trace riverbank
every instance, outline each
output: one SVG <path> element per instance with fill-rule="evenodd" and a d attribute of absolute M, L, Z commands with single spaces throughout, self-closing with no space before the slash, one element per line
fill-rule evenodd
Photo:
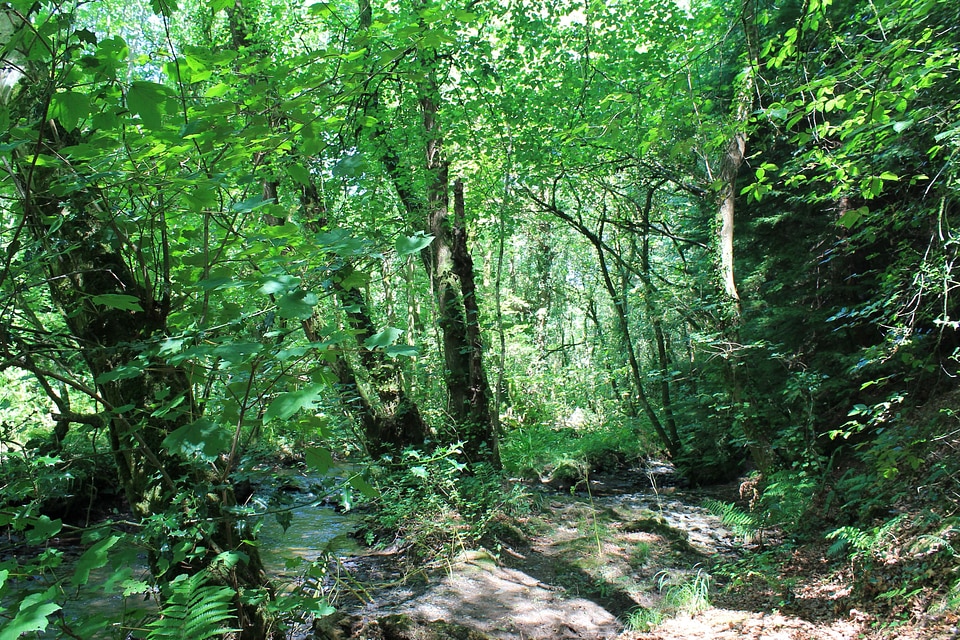
<path fill-rule="evenodd" d="M 454 556 L 413 563 L 397 549 L 367 553 L 345 560 L 344 565 L 367 590 L 363 599 L 345 595 L 337 604 L 340 612 L 317 626 L 315 638 L 380 638 L 392 640 L 464 638 L 527 639 L 707 640 L 713 638 L 849 640 L 860 638 L 943 639 L 956 637 L 955 619 L 946 614 L 934 620 L 901 620 L 897 625 L 869 602 L 856 601 L 843 563 L 827 558 L 827 544 L 792 547 L 768 537 L 764 550 L 738 536 L 702 504 L 707 500 L 739 500 L 737 483 L 701 490 L 651 486 L 646 472 L 634 470 L 591 478 L 590 491 L 575 492 L 533 488 L 531 512 L 517 521 L 517 536 L 486 548 L 462 550 Z"/>

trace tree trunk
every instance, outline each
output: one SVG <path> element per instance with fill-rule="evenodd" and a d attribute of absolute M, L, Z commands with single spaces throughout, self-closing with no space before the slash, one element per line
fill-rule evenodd
<path fill-rule="evenodd" d="M 454 185 L 454 217 L 449 215 L 449 163 L 443 156 L 443 137 L 439 119 L 440 90 L 437 78 L 439 59 L 435 52 L 423 48 L 420 52 L 416 97 L 422 121 L 423 165 L 413 172 L 401 162 L 401 154 L 388 140 L 385 130 L 380 130 L 376 137 L 381 144 L 381 159 L 413 227 L 431 234 L 434 239 L 421 255 L 433 289 L 445 367 L 448 412 L 452 419 L 455 437 L 462 441 L 465 457 L 472 462 L 485 461 L 499 468 L 500 464 L 495 422 L 490 410 L 491 391 L 483 366 L 483 345 L 479 322 L 479 310 L 472 258 L 467 243 L 462 185 Z M 362 99 L 366 109 L 375 108 L 378 97 L 365 95 Z M 369 3 L 365 0 L 360 3 L 361 17 L 370 20 Z M 415 181 L 413 173 L 420 173 L 423 179 Z M 416 189 L 415 184 L 425 184 L 423 191 Z"/>
<path fill-rule="evenodd" d="M 357 345 L 359 362 L 367 374 L 373 393 L 368 394 L 347 354 L 342 352 L 337 355 L 332 368 L 338 380 L 340 398 L 360 424 L 366 449 L 375 458 L 387 454 L 398 454 L 406 447 L 422 448 L 430 432 L 416 402 L 406 393 L 402 369 L 397 361 L 387 358 L 381 350 L 369 347 L 365 342 L 377 332 L 364 291 L 359 287 L 344 284 L 356 270 L 346 262 L 329 283 L 343 310 L 344 316 Z M 324 215 L 325 207 L 316 188 L 310 182 L 301 195 L 301 210 L 307 227 L 319 231 L 327 222 Z M 317 335 L 312 322 L 303 325 L 308 339 L 315 342 L 323 339 Z"/>
<path fill-rule="evenodd" d="M 537 237 L 535 247 L 536 283 L 536 296 L 537 304 L 534 333 L 534 346 L 538 353 L 546 353 L 547 347 L 547 325 L 551 310 L 552 294 L 551 272 L 555 255 L 550 220 L 543 220 L 536 224 Z"/>
<path fill-rule="evenodd" d="M 670 365 L 663 328 L 663 320 L 655 300 L 655 291 L 652 280 L 650 254 L 650 215 L 653 204 L 653 198 L 659 186 L 648 187 L 646 201 L 640 210 L 643 232 L 641 244 L 641 266 L 646 314 L 654 332 L 657 359 L 660 370 L 660 396 L 668 434 L 673 442 L 681 443 L 673 409 L 670 385 Z"/>
<path fill-rule="evenodd" d="M 449 216 L 447 162 L 434 160 L 437 147 L 428 143 L 428 168 L 434 177 L 428 195 L 428 231 L 435 238 L 424 254 L 427 271 L 433 285 L 438 317 L 437 321 L 441 330 L 449 413 L 452 417 L 458 438 L 464 443 L 464 455 L 471 461 L 488 461 L 499 467 L 498 447 L 489 409 L 490 392 L 482 361 L 483 348 L 479 325 L 479 310 L 477 304 L 472 260 L 466 243 L 465 218 L 462 182 L 455 183 L 455 207 L 453 221 Z M 425 117 L 425 124 L 432 122 L 432 114 Z M 436 109 L 428 100 L 425 109 Z"/>
<path fill-rule="evenodd" d="M 234 588 L 242 639 L 267 638 L 272 625 L 263 608 L 241 601 L 241 592 L 270 591 L 252 534 L 227 510 L 236 504 L 233 489 L 166 450 L 163 442 L 170 434 L 201 417 L 187 372 L 151 354 L 151 345 L 165 334 L 170 305 L 168 272 L 148 264 L 136 244 L 115 221 L 113 204 L 84 171 L 83 162 L 61 160 L 56 166 L 41 165 L 37 155 L 63 159 L 62 149 L 85 142 L 81 133 L 69 133 L 47 115 L 53 95 L 60 88 L 44 64 L 33 62 L 17 66 L 26 80 L 9 89 L 11 119 L 33 125 L 31 148 L 16 150 L 8 167 L 18 196 L 10 211 L 21 217 L 22 227 L 42 250 L 36 257 L 45 273 L 51 294 L 94 382 L 93 386 L 78 385 L 101 407 L 121 485 L 134 515 L 140 518 L 179 511 L 195 523 L 195 557 L 173 557 L 166 539 L 148 537 L 154 575 L 164 579 L 210 567 L 221 552 L 239 552 L 246 560 L 214 573 Z M 70 62 L 60 50 L 45 49 L 52 69 Z M 3 21 L 21 29 L 33 29 L 22 16 L 4 12 Z M 156 250 L 167 256 L 167 246 Z M 6 64 L 1 75 L 8 77 Z"/>
<path fill-rule="evenodd" d="M 734 221 L 737 177 L 744 158 L 746 135 L 743 131 L 737 130 L 729 141 L 722 159 L 720 180 L 722 184 L 718 212 L 718 245 L 720 277 L 724 292 L 731 304 L 736 318 L 742 313 L 742 304 L 736 283 L 734 268 Z"/>
<path fill-rule="evenodd" d="M 626 301 L 626 291 L 618 292 L 611 277 L 606 258 L 607 247 L 602 238 L 602 224 L 599 233 L 595 233 L 578 220 L 554 204 L 546 202 L 528 191 L 528 195 L 533 201 L 565 222 L 588 240 L 596 251 L 602 280 L 614 308 L 622 347 L 626 354 L 636 398 L 661 442 L 673 458 L 679 457 L 682 451 L 682 444 L 675 435 L 668 433 L 659 417 L 646 392 L 629 325 Z"/>
<path fill-rule="evenodd" d="M 737 194 L 736 182 L 746 153 L 748 120 L 752 111 L 758 63 L 755 0 L 741 0 L 741 17 L 747 50 L 747 62 L 739 78 L 734 107 L 734 131 L 725 148 L 721 160 L 719 204 L 717 214 L 719 275 L 732 320 L 727 331 L 731 347 L 726 359 L 728 383 L 730 387 L 732 404 L 739 418 L 754 462 L 760 472 L 765 475 L 772 467 L 773 457 L 771 445 L 761 426 L 751 417 L 745 396 L 740 340 L 740 329 L 743 305 L 736 283 L 734 264 L 735 205 Z"/>
<path fill-rule="evenodd" d="M 38 243 L 53 240 L 70 248 L 61 252 L 47 246 L 45 262 L 52 298 L 62 311 L 66 325 L 81 348 L 81 354 L 96 384 L 97 400 L 103 407 L 119 479 L 133 513 L 140 519 L 168 511 L 175 496 L 193 495 L 195 487 L 214 482 L 212 477 L 199 477 L 175 455 L 165 453 L 163 442 L 169 434 L 201 417 L 185 370 L 143 355 L 146 344 L 165 334 L 169 300 L 155 298 L 150 290 L 136 279 L 123 258 L 105 244 L 108 230 L 98 222 L 95 202 L 84 202 L 79 193 L 67 201 L 49 195 L 50 185 L 34 179 L 23 201 L 24 216 Z M 241 551 L 248 560 L 233 567 L 224 580 L 238 590 L 237 608 L 244 639 L 264 638 L 270 623 L 259 608 L 240 603 L 239 589 L 270 589 L 256 546 L 240 524 L 226 509 L 237 505 L 232 486 L 221 486 L 219 495 L 193 496 L 204 503 L 192 518 L 206 518 L 213 525 L 204 530 L 201 545 L 208 550 L 199 560 L 179 561 L 162 551 L 166 541 L 154 539 L 151 563 L 157 578 L 206 568 L 221 551 Z M 115 377 L 116 368 L 138 362 L 144 368 L 139 375 Z M 127 296 L 137 302 L 117 308 L 95 300 L 110 300 L 112 296 Z M 55 232 L 44 221 L 64 220 Z M 170 412 L 164 409 L 178 402 L 179 406 Z"/>
<path fill-rule="evenodd" d="M 367 400 L 365 427 L 365 438 L 368 451 L 376 457 L 386 453 L 397 454 L 405 447 L 422 448 L 427 438 L 429 431 L 416 402 L 407 395 L 403 382 L 402 371 L 397 361 L 387 358 L 381 350 L 370 348 L 365 342 L 377 332 L 372 320 L 366 297 L 361 289 L 354 287 L 348 288 L 343 286 L 343 280 L 353 270 L 348 267 L 342 278 L 338 278 L 333 285 L 359 349 L 359 359 L 370 376 L 370 381 L 377 395 L 377 404 Z"/>
<path fill-rule="evenodd" d="M 638 360 L 634 349 L 626 311 L 626 307 L 624 299 L 625 293 L 619 295 L 611 279 L 602 247 L 595 244 L 604 285 L 610 295 L 614 308 L 623 346 L 626 352 L 635 389 L 640 405 L 661 441 L 666 447 L 671 457 L 678 458 L 681 452 L 681 443 L 668 434 L 655 409 L 648 398 L 643 383 Z"/>

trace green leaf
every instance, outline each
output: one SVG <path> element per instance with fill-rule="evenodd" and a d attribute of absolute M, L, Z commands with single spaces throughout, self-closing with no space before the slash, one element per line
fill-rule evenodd
<path fill-rule="evenodd" d="M 32 527 L 26 534 L 28 544 L 41 545 L 46 544 L 51 538 L 61 531 L 62 527 L 62 522 L 59 518 L 51 520 L 47 515 L 41 515 L 36 520 L 31 523 Z"/>
<path fill-rule="evenodd" d="M 788 117 L 789 113 L 789 109 L 782 107 L 778 107 L 774 108 L 769 108 L 765 110 L 765 114 L 772 120 L 784 120 Z"/>
<path fill-rule="evenodd" d="M 312 606 L 309 612 L 314 619 L 321 619 L 334 613 L 338 610 L 331 605 L 324 599 L 316 601 L 311 598 L 312 602 L 310 603 Z"/>
<path fill-rule="evenodd" d="M 97 37 L 95 33 L 87 29 L 83 28 L 76 31 L 74 33 L 78 40 L 87 44 L 96 45 L 98 41 Z"/>
<path fill-rule="evenodd" d="M 332 14 L 333 10 L 328 2 L 317 2 L 309 5 L 308 12 L 312 15 L 321 17 L 325 17 Z"/>
<path fill-rule="evenodd" d="M 138 298 L 134 296 L 121 294 L 104 294 L 92 296 L 92 301 L 98 305 L 111 308 L 138 312 L 142 312 L 143 309 Z"/>
<path fill-rule="evenodd" d="M 350 177 L 360 177 L 367 169 L 367 165 L 363 157 L 358 154 L 346 156 L 335 164 L 332 169 L 332 175 L 337 178 Z"/>
<path fill-rule="evenodd" d="M 185 638 L 192 640 L 206 640 L 224 635 L 239 629 L 226 628 L 228 622 L 236 621 L 232 610 L 233 600 L 237 593 L 229 587 L 203 584 L 208 578 L 206 573 L 202 572 L 188 577 L 180 575 L 170 583 L 170 596 L 163 605 L 158 619 L 153 620 L 145 625 L 151 630 L 147 636 L 151 640 L 181 640 Z"/>
<path fill-rule="evenodd" d="M 209 98 L 219 98 L 226 94 L 230 89 L 229 85 L 221 82 L 211 87 L 204 92 L 204 97 Z"/>
<path fill-rule="evenodd" d="M 861 181 L 861 191 L 864 199 L 868 200 L 873 199 L 879 196 L 883 189 L 883 182 L 878 176 L 871 176 Z"/>
<path fill-rule="evenodd" d="M 44 593 L 37 593 L 27 596 L 21 603 L 16 616 L 0 629 L 0 640 L 17 640 L 22 634 L 30 632 L 44 632 L 49 624 L 48 617 L 61 609 L 60 605 L 50 601 L 53 597 L 52 589 Z"/>
<path fill-rule="evenodd" d="M 244 213 L 251 212 L 267 205 L 270 204 L 271 201 L 260 196 L 255 196 L 236 203 L 230 206 L 231 211 L 238 213 Z"/>
<path fill-rule="evenodd" d="M 319 300 L 316 294 L 300 290 L 289 293 L 277 301 L 277 312 L 280 317 L 287 318 L 306 320 L 310 319 L 313 315 L 313 308 Z"/>
<path fill-rule="evenodd" d="M 258 292 L 265 295 L 272 295 L 284 293 L 298 287 L 300 283 L 300 278 L 290 275 L 283 274 L 276 276 L 272 276 L 265 279 Z"/>
<path fill-rule="evenodd" d="M 291 164 L 286 167 L 286 171 L 289 177 L 297 183 L 301 185 L 308 185 L 310 182 L 310 173 L 307 168 L 300 164 Z"/>
<path fill-rule="evenodd" d="M 349 477 L 348 484 L 365 496 L 372 499 L 380 497 L 380 493 L 376 488 L 371 485 L 359 475 Z"/>
<path fill-rule="evenodd" d="M 370 349 L 381 348 L 385 348 L 394 344 L 400 337 L 403 333 L 403 330 L 392 327 L 387 327 L 364 340 L 364 346 Z"/>
<path fill-rule="evenodd" d="M 175 0 L 151 0 L 151 6 L 155 14 L 167 17 L 171 17 L 173 13 L 179 9 Z"/>
<path fill-rule="evenodd" d="M 79 586 L 87 584 L 91 570 L 98 569 L 104 567 L 108 561 L 108 551 L 120 540 L 120 536 L 113 535 L 98 542 L 86 550 L 77 561 L 74 571 L 73 581 L 74 585 Z"/>
<path fill-rule="evenodd" d="M 467 24 L 472 24 L 478 22 L 479 18 L 478 14 L 464 10 L 460 9 L 456 9 L 453 13 L 455 19 L 459 22 Z"/>
<path fill-rule="evenodd" d="M 314 241 L 317 246 L 325 248 L 327 251 L 335 253 L 342 256 L 350 256 L 363 254 L 366 250 L 367 244 L 365 241 L 355 237 L 347 230 L 343 229 L 335 229 L 330 231 L 322 233 L 316 235 Z"/>
<path fill-rule="evenodd" d="M 213 354 L 227 362 L 234 363 L 241 362 L 250 356 L 258 354 L 262 350 L 263 346 L 260 342 L 234 342 L 221 345 L 213 349 Z"/>
<path fill-rule="evenodd" d="M 385 348 L 384 352 L 387 356 L 392 358 L 401 357 L 418 357 L 420 354 L 418 349 L 411 345 L 402 344 L 400 345 L 392 345 Z"/>
<path fill-rule="evenodd" d="M 893 128 L 896 133 L 900 133 L 902 132 L 914 124 L 914 120 L 907 120 L 905 121 L 898 121 L 893 123 Z"/>
<path fill-rule="evenodd" d="M 859 222 L 861 218 L 869 212 L 869 207 L 863 207 L 856 209 L 847 209 L 838 221 L 838 224 L 848 229 L 852 228 Z"/>
<path fill-rule="evenodd" d="M 219 269 L 211 273 L 209 278 L 199 280 L 195 285 L 200 289 L 206 291 L 213 291 L 224 290 L 242 287 L 244 283 L 234 280 L 232 272 L 228 269 Z"/>
<path fill-rule="evenodd" d="M 156 83 L 142 82 L 133 82 L 126 96 L 128 109 L 133 113 L 139 115 L 142 122 L 147 129 L 157 130 L 162 127 L 163 106 L 169 91 L 165 86 Z"/>
<path fill-rule="evenodd" d="M 281 394 L 271 402 L 264 415 L 263 419 L 264 423 L 268 422 L 274 419 L 286 420 L 302 409 L 310 410 L 315 408 L 321 397 L 322 392 L 327 388 L 327 384 L 316 384 L 302 389 Z"/>
<path fill-rule="evenodd" d="M 422 232 L 409 237 L 403 236 L 399 237 L 396 242 L 396 249 L 399 256 L 402 257 L 418 253 L 427 246 L 434 240 L 434 236 L 423 234 Z"/>
<path fill-rule="evenodd" d="M 137 378 L 135 377 L 141 376 L 146 367 L 143 364 L 136 362 L 131 362 L 119 366 L 107 372 L 103 373 L 96 377 L 96 382 L 99 384 L 120 380 Z"/>
<path fill-rule="evenodd" d="M 80 121 L 88 116 L 90 112 L 90 102 L 87 95 L 70 91 L 53 94 L 51 101 L 50 116 L 58 120 L 67 131 L 71 131 L 78 127 Z"/>
<path fill-rule="evenodd" d="M 364 287 L 370 282 L 370 275 L 361 271 L 354 270 L 346 276 L 341 279 L 339 284 L 343 289 L 348 290 Z"/>
<path fill-rule="evenodd" d="M 229 448 L 232 441 L 230 433 L 219 424 L 207 418 L 201 418 L 175 430 L 166 436 L 161 445 L 170 452 L 188 458 L 198 457 L 204 460 L 211 461 Z"/>
<path fill-rule="evenodd" d="M 150 584 L 142 580 L 128 579 L 123 581 L 121 585 L 123 589 L 122 593 L 124 597 L 129 597 L 134 595 L 145 594 L 151 589 Z"/>
<path fill-rule="evenodd" d="M 321 474 L 326 474 L 329 470 L 335 466 L 335 462 L 331 454 L 328 450 L 318 447 L 308 447 L 305 451 L 305 460 L 307 467 Z"/>
<path fill-rule="evenodd" d="M 61 160 L 53 156 L 41 154 L 36 154 L 34 155 L 27 156 L 23 159 L 25 165 L 34 165 L 38 167 L 57 167 L 61 165 Z"/>

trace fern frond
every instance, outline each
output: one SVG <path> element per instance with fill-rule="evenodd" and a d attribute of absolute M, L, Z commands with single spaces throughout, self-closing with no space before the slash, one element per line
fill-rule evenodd
<path fill-rule="evenodd" d="M 869 550 L 873 543 L 873 537 L 871 534 L 853 526 L 844 526 L 830 532 L 825 536 L 827 540 L 835 540 L 828 551 L 828 555 L 838 555 L 850 548 L 853 554 L 858 554 Z"/>
<path fill-rule="evenodd" d="M 160 613 L 160 618 L 151 622 L 147 626 L 151 629 L 146 640 L 181 640 L 186 637 L 192 640 L 207 640 L 239 630 L 229 626 L 229 622 L 234 621 L 233 605 L 234 591 L 229 587 L 204 584 L 206 576 L 203 572 L 189 577 L 182 576 L 171 582 L 171 592 Z"/>
<path fill-rule="evenodd" d="M 708 499 L 703 502 L 703 506 L 712 513 L 720 518 L 722 523 L 731 529 L 735 535 L 748 539 L 754 539 L 762 533 L 763 523 L 756 514 L 747 512 L 732 504 L 713 499 Z"/>
<path fill-rule="evenodd" d="M 867 556 L 872 554 L 882 556 L 885 546 L 890 544 L 897 539 L 897 531 L 903 526 L 903 522 L 906 516 L 901 514 L 868 532 L 852 526 L 843 526 L 825 535 L 827 540 L 837 540 L 829 549 L 830 555 L 835 555 L 847 549 L 851 549 L 851 556 Z"/>

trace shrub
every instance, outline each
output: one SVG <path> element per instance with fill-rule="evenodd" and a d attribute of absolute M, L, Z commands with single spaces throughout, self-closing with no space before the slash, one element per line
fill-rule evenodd
<path fill-rule="evenodd" d="M 459 447 L 439 448 L 429 456 L 413 449 L 405 451 L 401 465 L 380 468 L 374 479 L 380 490 L 375 512 L 360 530 L 367 544 L 399 542 L 419 557 L 451 556 L 474 545 L 494 532 L 499 516 L 514 513 L 520 508 L 522 491 L 517 487 L 506 487 L 502 476 L 486 464 L 468 465 L 458 459 Z"/>

